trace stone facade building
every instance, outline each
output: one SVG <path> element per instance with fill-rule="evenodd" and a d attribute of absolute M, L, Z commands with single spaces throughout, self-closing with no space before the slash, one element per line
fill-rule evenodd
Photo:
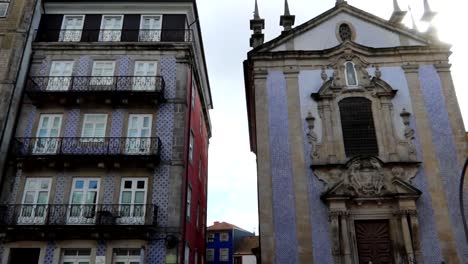
<path fill-rule="evenodd" d="M 30 263 L 86 263 L 201 263 L 204 258 L 206 216 L 208 139 L 212 135 L 208 109 L 213 108 L 196 3 L 191 0 L 170 1 L 156 0 L 127 1 L 113 0 L 87 1 L 39 0 L 32 29 L 34 35 L 25 67 L 27 71 L 18 116 L 10 115 L 9 119 L 16 121 L 1 189 L 0 203 L 0 263 Z M 25 5 L 32 5 L 31 1 L 25 1 Z"/>
<path fill-rule="evenodd" d="M 262 263 L 464 263 L 468 260 L 468 246 L 464 236 L 458 193 L 461 170 L 467 151 L 464 128 L 453 85 L 449 64 L 450 46 L 439 41 L 432 26 L 424 34 L 400 24 L 405 14 L 394 0 L 394 10 L 390 19 L 385 20 L 350 5 L 345 1 L 339 0 L 333 8 L 294 28 L 294 16 L 290 14 L 287 1 L 280 24 L 285 28 L 281 35 L 265 43 L 263 33 L 265 21 L 260 17 L 257 4 L 250 26 L 253 32 L 250 42 L 252 47 L 244 66 L 251 147 L 257 158 L 261 259 Z M 425 0 L 424 20 L 430 23 L 435 14 Z"/>

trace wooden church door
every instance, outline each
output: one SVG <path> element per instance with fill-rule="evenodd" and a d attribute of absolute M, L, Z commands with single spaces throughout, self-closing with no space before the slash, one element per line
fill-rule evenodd
<path fill-rule="evenodd" d="M 359 260 L 360 264 L 393 264 L 393 256 L 391 247 L 390 230 L 388 220 L 373 220 L 371 221 L 355 221 L 355 228 L 358 252 Z"/>

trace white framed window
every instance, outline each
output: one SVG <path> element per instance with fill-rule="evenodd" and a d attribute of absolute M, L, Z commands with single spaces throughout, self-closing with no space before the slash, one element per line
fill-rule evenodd
<path fill-rule="evenodd" d="M 220 256 L 220 260 L 221 262 L 225 262 L 229 261 L 229 248 L 221 248 L 219 251 Z"/>
<path fill-rule="evenodd" d="M 142 15 L 141 17 L 140 30 L 139 37 L 139 41 L 160 41 L 161 37 L 162 17 L 161 15 Z"/>
<path fill-rule="evenodd" d="M 346 82 L 348 86 L 358 86 L 358 82 L 357 75 L 355 67 L 355 63 L 349 61 L 345 63 L 345 74 Z"/>
<path fill-rule="evenodd" d="M 196 226 L 197 230 L 199 228 L 199 224 L 200 210 L 200 204 L 198 201 L 197 205 L 196 218 Z"/>
<path fill-rule="evenodd" d="M 151 152 L 151 141 L 152 115 L 150 114 L 129 114 L 128 127 L 127 133 L 126 154 L 143 154 Z"/>
<path fill-rule="evenodd" d="M 156 89 L 157 61 L 136 61 L 135 64 L 134 75 L 133 90 L 140 90 L 149 91 Z"/>
<path fill-rule="evenodd" d="M 111 42 L 120 41 L 121 39 L 121 34 L 123 23 L 123 15 L 103 15 L 102 18 L 101 25 L 101 29 L 99 39 L 99 41 L 107 41 Z"/>
<path fill-rule="evenodd" d="M 117 218 L 117 223 L 122 224 L 144 224 L 145 222 L 146 205 L 147 189 L 147 178 L 123 178 L 121 183 L 120 202 L 120 215 L 118 219 Z"/>
<path fill-rule="evenodd" d="M 61 128 L 62 118 L 62 114 L 41 114 L 40 116 L 39 123 L 36 135 L 36 141 L 34 147 L 33 154 L 54 154 L 57 152 L 59 144 L 59 139 Z"/>
<path fill-rule="evenodd" d="M 49 75 L 49 79 L 47 85 L 47 90 L 55 91 L 59 91 L 68 90 L 70 87 L 73 67 L 74 61 L 52 61 Z"/>
<path fill-rule="evenodd" d="M 189 146 L 189 159 L 190 163 L 193 163 L 194 147 L 194 134 L 192 130 L 190 131 Z"/>
<path fill-rule="evenodd" d="M 85 15 L 64 15 L 62 23 L 61 30 L 59 37 L 59 41 L 68 42 L 66 41 L 73 42 L 79 42 L 81 39 L 82 32 L 84 23 Z"/>
<path fill-rule="evenodd" d="M 141 249 L 136 248 L 134 249 L 129 249 L 123 248 L 125 249 L 114 249 L 113 252 L 113 264 L 140 264 L 140 259 Z"/>
<path fill-rule="evenodd" d="M 60 263 L 63 264 L 90 264 L 91 262 L 91 249 L 63 249 L 62 252 L 62 259 Z"/>
<path fill-rule="evenodd" d="M 10 3 L 10 0 L 1 0 L 0 3 L 0 17 L 6 17 Z"/>
<path fill-rule="evenodd" d="M 68 211 L 67 222 L 69 224 L 95 224 L 96 206 L 98 201 L 99 193 L 100 179 L 94 178 L 74 178 L 70 198 L 69 213 Z"/>
<path fill-rule="evenodd" d="M 93 63 L 92 76 L 92 77 L 90 81 L 90 84 L 96 86 L 108 86 L 113 84 L 114 82 L 115 62 L 116 61 L 96 61 Z"/>
<path fill-rule="evenodd" d="M 220 241 L 223 242 L 228 242 L 229 240 L 229 233 L 227 232 L 221 232 L 220 235 Z"/>
<path fill-rule="evenodd" d="M 186 211 L 187 211 L 186 214 L 187 220 L 190 221 L 191 217 L 191 211 L 192 195 L 192 189 L 190 185 L 189 184 L 187 192 Z"/>
<path fill-rule="evenodd" d="M 50 193 L 51 185 L 51 178 L 28 178 L 27 177 L 23 194 L 21 212 L 17 222 L 20 224 L 43 224 L 47 216 L 48 205 Z"/>
<path fill-rule="evenodd" d="M 214 249 L 210 248 L 206 249 L 206 261 L 210 262 L 214 261 L 215 257 L 214 255 L 215 255 Z"/>
<path fill-rule="evenodd" d="M 84 117 L 81 138 L 82 136 L 82 141 L 91 142 L 104 142 L 104 138 L 106 134 L 107 114 L 85 114 Z"/>
<path fill-rule="evenodd" d="M 213 233 L 208 233 L 207 238 L 207 242 L 214 242 L 215 238 L 215 234 Z"/>

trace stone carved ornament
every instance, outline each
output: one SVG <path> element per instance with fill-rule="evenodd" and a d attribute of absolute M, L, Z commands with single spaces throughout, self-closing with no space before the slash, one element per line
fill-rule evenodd
<path fill-rule="evenodd" d="M 315 175 L 322 181 L 326 183 L 327 187 L 327 192 L 334 195 L 347 195 L 357 197 L 378 197 L 402 192 L 400 187 L 394 181 L 398 181 L 404 185 L 410 186 L 411 179 L 415 177 L 417 172 L 418 164 L 386 164 L 375 157 L 355 157 L 349 161 L 345 166 L 327 166 L 314 168 Z"/>

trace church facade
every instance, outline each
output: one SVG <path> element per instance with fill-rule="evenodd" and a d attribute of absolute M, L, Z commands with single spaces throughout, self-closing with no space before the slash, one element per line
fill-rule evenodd
<path fill-rule="evenodd" d="M 463 122 L 454 89 L 449 65 L 450 46 L 439 41 L 432 25 L 425 34 L 406 27 L 401 22 L 405 14 L 394 0 L 394 10 L 390 20 L 385 20 L 350 5 L 345 1 L 338 1 L 333 8 L 301 25 L 293 28 L 295 17 L 290 14 L 287 1 L 279 24 L 285 28 L 281 35 L 265 43 L 263 34 L 264 20 L 260 17 L 257 6 L 250 25 L 253 32 L 250 42 L 252 47 L 244 66 L 251 149 L 257 156 L 261 259 L 263 263 L 389 263 L 464 263 L 468 258 L 468 251 L 459 204 L 458 190 L 463 162 L 468 154 Z M 435 15 L 425 0 L 424 20 L 430 22 Z"/>

